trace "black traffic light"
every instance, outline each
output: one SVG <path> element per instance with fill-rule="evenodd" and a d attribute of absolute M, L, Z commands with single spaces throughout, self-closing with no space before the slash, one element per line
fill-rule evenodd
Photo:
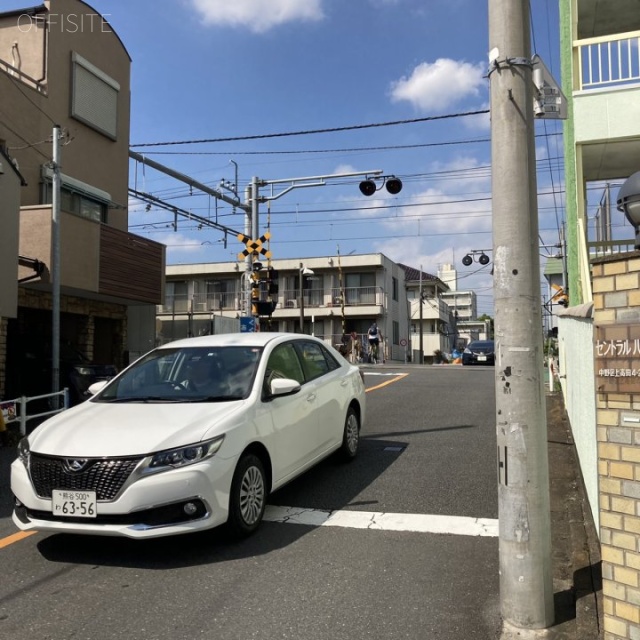
<path fill-rule="evenodd" d="M 255 306 L 257 311 L 256 315 L 263 316 L 271 316 L 275 308 L 277 303 L 274 301 L 258 301 Z"/>
<path fill-rule="evenodd" d="M 367 197 L 373 195 L 377 190 L 375 182 L 370 179 L 368 179 L 361 182 L 359 186 L 361 193 Z"/>

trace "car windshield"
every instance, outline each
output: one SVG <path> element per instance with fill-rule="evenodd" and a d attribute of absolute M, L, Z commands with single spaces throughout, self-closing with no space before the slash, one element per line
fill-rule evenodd
<path fill-rule="evenodd" d="M 97 402 L 223 402 L 247 398 L 251 391 L 262 349 L 257 347 L 217 346 L 213 347 L 195 347 L 153 350 L 106 386 L 93 400 Z"/>
<path fill-rule="evenodd" d="M 470 348 L 473 349 L 491 349 L 491 351 L 494 347 L 494 342 L 492 341 L 477 341 L 470 344 Z"/>

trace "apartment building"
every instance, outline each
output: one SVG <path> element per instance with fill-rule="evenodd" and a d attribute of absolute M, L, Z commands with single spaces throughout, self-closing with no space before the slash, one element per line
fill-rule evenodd
<path fill-rule="evenodd" d="M 163 300 L 164 246 L 128 233 L 128 167 L 130 99 L 130 57 L 123 43 L 106 20 L 81 0 L 48 0 L 39 6 L 0 12 L 0 88 L 3 116 L 0 126 L 1 165 L 0 191 L 11 191 L 12 197 L 0 199 L 2 226 L 2 261 L 10 263 L 0 276 L 19 285 L 0 287 L 0 396 L 32 395 L 51 390 L 52 342 L 53 270 L 57 268 L 60 294 L 60 352 L 92 362 L 126 365 L 128 351 L 143 351 L 154 345 L 155 306 Z M 61 126 L 59 221 L 54 223 L 52 212 L 53 124 Z M 53 263 L 58 254 L 59 268 Z"/>
<path fill-rule="evenodd" d="M 438 277 L 420 270 L 401 264 L 405 274 L 405 286 L 408 301 L 411 327 L 410 334 L 409 354 L 414 362 L 420 362 L 420 345 L 422 341 L 423 362 L 429 363 L 433 360 L 435 352 L 450 353 L 454 349 L 457 339 L 456 319 L 442 296 L 449 292 L 449 287 Z"/>
<path fill-rule="evenodd" d="M 356 333 L 363 340 L 372 322 L 376 322 L 382 334 L 385 360 L 404 361 L 417 343 L 417 315 L 410 303 L 418 285 L 418 271 L 394 262 L 384 255 L 372 254 L 273 260 L 260 271 L 260 300 L 273 302 L 275 307 L 270 317 L 265 315 L 260 318 L 260 331 L 286 331 L 311 333 L 324 339 L 327 343 L 339 345 L 344 334 Z M 177 265 L 168 265 L 166 271 L 166 300 L 158 309 L 158 342 L 211 332 L 219 318 L 238 319 L 244 314 L 247 290 L 243 263 L 226 262 Z M 431 345 L 441 347 L 446 339 L 447 311 L 437 298 L 445 287 L 435 276 L 424 274 L 424 291 L 430 292 L 438 308 L 437 315 L 425 313 L 425 355 Z"/>
<path fill-rule="evenodd" d="M 629 226 L 628 239 L 616 243 L 606 238 L 589 238 L 587 221 L 593 187 L 610 182 L 621 183 L 640 169 L 640 13 L 635 0 L 560 0 L 562 84 L 568 103 L 568 117 L 564 126 L 567 235 L 567 281 L 570 307 L 557 313 L 561 383 L 589 501 L 602 545 L 604 636 L 612 640 L 640 638 L 640 550 L 637 460 L 640 440 L 638 402 L 634 373 L 640 366 L 634 354 L 619 361 L 618 355 L 630 354 L 628 342 L 640 317 L 637 294 L 639 253 L 633 250 L 633 228 Z M 603 344 L 616 346 L 605 368 L 601 360 Z"/>

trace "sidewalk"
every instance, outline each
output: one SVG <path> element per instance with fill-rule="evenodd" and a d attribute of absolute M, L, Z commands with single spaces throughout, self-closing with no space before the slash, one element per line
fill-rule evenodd
<path fill-rule="evenodd" d="M 561 393 L 547 393 L 547 411 L 551 517 L 553 582 L 555 597 L 556 625 L 546 632 L 546 637 L 556 640 L 597 640 L 603 638 L 602 621 L 602 591 L 600 547 L 577 460 L 577 456 Z"/>

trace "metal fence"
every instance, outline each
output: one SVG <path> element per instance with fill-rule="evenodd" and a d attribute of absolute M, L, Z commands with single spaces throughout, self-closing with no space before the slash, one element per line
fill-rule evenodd
<path fill-rule="evenodd" d="M 15 423 L 19 423 L 19 429 L 22 436 L 26 435 L 27 427 L 27 423 L 32 420 L 51 416 L 66 410 L 69 406 L 69 390 L 66 388 L 59 392 L 29 397 L 24 396 L 14 399 L 0 402 L 5 424 L 8 425 Z M 33 407 L 33 403 L 39 403 L 39 407 L 34 409 L 35 413 L 29 413 L 29 406 Z M 45 405 L 48 409 L 42 410 Z"/>

